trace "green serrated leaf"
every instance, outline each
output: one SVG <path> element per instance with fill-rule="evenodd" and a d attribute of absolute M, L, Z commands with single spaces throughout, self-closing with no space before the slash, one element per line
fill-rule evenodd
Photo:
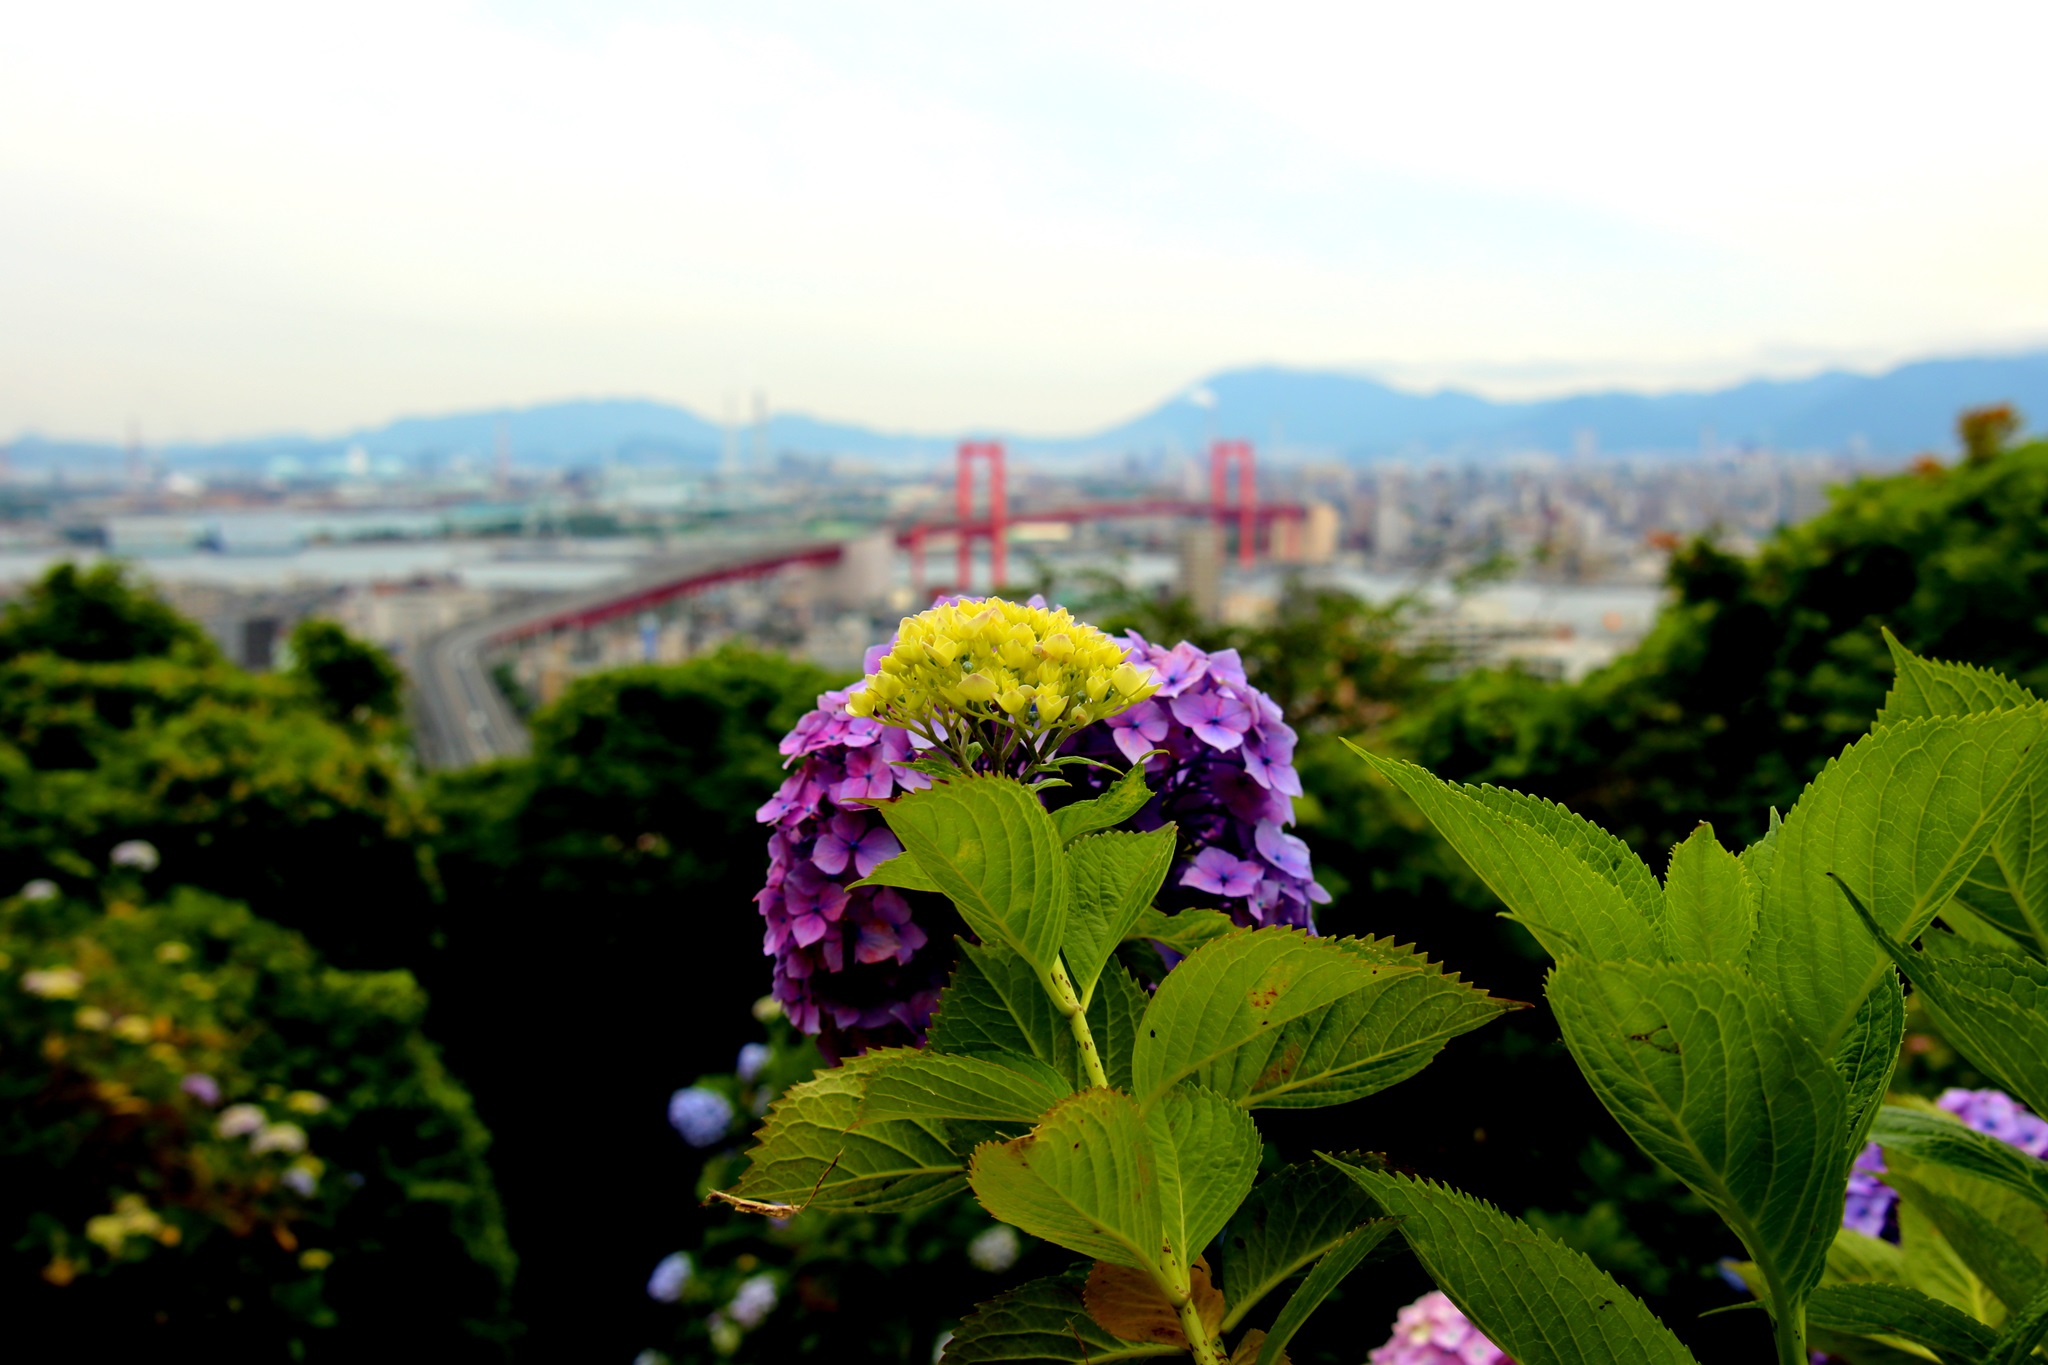
<path fill-rule="evenodd" d="M 1902 1202 L 1895 1208 L 1900 1234 L 1902 1281 L 1955 1307 L 1979 1321 L 1997 1327 L 2006 1317 L 2005 1307 L 1956 1251 L 1918 1204 Z"/>
<path fill-rule="evenodd" d="M 1969 1127 L 1944 1111 L 1886 1104 L 1876 1116 L 1868 1137 L 1889 1153 L 1895 1151 L 1911 1159 L 1961 1172 L 2001 1187 L 2048 1210 L 2048 1164 L 2009 1144 Z"/>
<path fill-rule="evenodd" d="M 1502 800 L 1490 805 L 1478 790 L 1447 784 L 1416 765 L 1375 756 L 1351 743 L 1354 752 L 1411 799 L 1482 880 L 1553 957 L 1577 956 L 1651 961 L 1662 957 L 1656 927 L 1611 873 L 1588 861 L 1574 826 L 1569 843 L 1560 843 L 1554 819 L 1530 824 L 1526 809 Z"/>
<path fill-rule="evenodd" d="M 789 1089 L 772 1105 L 749 1158 L 748 1168 L 731 1193 L 740 1200 L 844 1212 L 898 1212 L 923 1207 L 951 1197 L 961 1189 L 965 1163 L 952 1149 L 946 1124 L 932 1120 L 898 1120 L 857 1127 L 867 1083 L 884 1065 L 913 1054 L 911 1049 L 885 1049 L 856 1058 Z"/>
<path fill-rule="evenodd" d="M 1274 1288 L 1308 1267 L 1344 1239 L 1360 1223 L 1378 1214 L 1378 1207 L 1344 1172 L 1321 1160 L 1286 1166 L 1258 1183 L 1232 1220 L 1225 1237 L 1221 1282 L 1228 1308 L 1223 1327 L 1229 1331 Z M 1382 1159 L 1363 1153 L 1341 1153 L 1338 1159 L 1369 1169 L 1382 1169 Z"/>
<path fill-rule="evenodd" d="M 2017 1310 L 2048 1288 L 2048 1220 L 2034 1200 L 1949 1167 L 1919 1160 L 1902 1151 L 1888 1154 L 1884 1179 L 1908 1206 L 1926 1217 L 1939 1231 L 1954 1253 L 2009 1310 Z"/>
<path fill-rule="evenodd" d="M 2048 1293 L 2041 1293 L 2015 1310 L 1993 1348 L 1990 1358 L 1991 1365 L 2020 1365 L 2034 1356 L 2035 1349 L 2048 1335 Z"/>
<path fill-rule="evenodd" d="M 1554 968 L 1546 990 L 1568 1047 L 1602 1103 L 1642 1149 L 1680 1177 L 1728 1223 L 1781 1294 L 1795 1299 L 1819 1281 L 1841 1214 L 1848 1098 L 1840 1075 L 1748 979 L 1733 968 L 1707 963 L 1660 964 L 1571 962 Z"/>
<path fill-rule="evenodd" d="M 970 929 L 986 944 L 1002 945 L 1042 971 L 1051 969 L 1065 933 L 1068 888 L 1065 851 L 1051 819 L 1026 787 L 1004 776 L 957 777 L 877 806 L 894 834 L 925 876 L 953 901 Z"/>
<path fill-rule="evenodd" d="M 1336 1163 L 1391 1215 L 1403 1219 L 1400 1231 L 1434 1281 L 1480 1331 L 1521 1365 L 1698 1365 L 1694 1357 L 1640 1302 L 1586 1257 L 1486 1203 L 1436 1184 Z"/>
<path fill-rule="evenodd" d="M 1148 833 L 1111 832 L 1078 837 L 1067 846 L 1068 916 L 1062 954 L 1078 997 L 1086 1004 L 1103 966 L 1139 916 L 1151 907 L 1175 856 L 1177 827 L 1170 823 Z"/>
<path fill-rule="evenodd" d="M 1755 930 L 1762 889 L 1753 872 L 1717 842 L 1711 825 L 1702 822 L 1689 837 L 1672 848 L 1663 894 L 1665 905 L 1663 928 L 1666 953 L 1674 961 L 1706 961 L 1741 966 Z"/>
<path fill-rule="evenodd" d="M 1868 1131 L 1881 1107 L 1897 1063 L 1905 1031 L 1905 1003 L 1902 985 L 1896 972 L 1886 974 L 1865 1000 L 1832 1061 L 1845 1086 L 1848 1120 L 1843 1163 L 1852 1163 L 1866 1144 Z"/>
<path fill-rule="evenodd" d="M 1143 1016 L 1150 1003 L 1150 994 L 1119 964 L 1111 963 L 1099 978 L 1097 988 L 1088 1006 L 1086 1018 L 1102 1056 L 1109 1084 L 1130 1094 L 1132 1088 L 1132 1061 Z M 1078 1059 L 1074 1066 L 1078 1078 Z"/>
<path fill-rule="evenodd" d="M 1099 796 L 1065 806 L 1053 812 L 1052 817 L 1061 840 L 1069 843 L 1081 836 L 1120 825 L 1143 809 L 1152 796 L 1146 784 L 1142 763 L 1127 770 Z"/>
<path fill-rule="evenodd" d="M 1212 940 L 1236 932 L 1240 927 L 1226 913 L 1208 909 L 1185 909 L 1169 916 L 1155 909 L 1147 909 L 1138 917 L 1125 936 L 1126 941 L 1140 939 L 1158 942 L 1185 956 Z"/>
<path fill-rule="evenodd" d="M 1881 728 L 1902 721 L 1941 716 L 1988 713 L 2031 705 L 2038 699 L 2024 687 L 1992 671 L 1965 664 L 1943 662 L 1921 658 L 1905 648 L 1887 628 L 1882 633 L 1895 667 L 1895 679 L 1874 725 Z"/>
<path fill-rule="evenodd" d="M 1275 1365 L 1287 1345 L 1311 1315 L 1364 1259 L 1375 1250 L 1398 1225 L 1398 1219 L 1374 1219 L 1353 1229 L 1318 1261 L 1312 1270 L 1283 1307 L 1259 1349 L 1255 1365 Z"/>
<path fill-rule="evenodd" d="M 1297 930 L 1270 927 L 1246 931 L 1212 941 L 1182 961 L 1155 992 L 1144 1016 L 1133 1057 L 1133 1091 L 1147 1107 L 1180 1082 L 1197 1076 L 1253 1039 L 1369 985 L 1376 976 L 1397 970 L 1370 961 Z"/>
<path fill-rule="evenodd" d="M 1984 1365 L 1997 1340 L 1994 1331 L 1952 1307 L 1906 1286 L 1869 1283 L 1827 1286 L 1816 1290 L 1807 1304 L 1809 1326 L 1860 1336 L 1899 1338 L 1929 1349 L 1942 1365 Z"/>
<path fill-rule="evenodd" d="M 1365 987 L 1275 1028 L 1265 1029 L 1197 1071 L 1196 1079 L 1251 1109 L 1320 1107 L 1348 1102 L 1383 1090 L 1421 1071 L 1451 1038 L 1481 1027 L 1517 1004 L 1498 999 L 1448 973 L 1412 948 L 1386 940 L 1331 939 L 1323 941 L 1376 967 L 1376 974 Z"/>
<path fill-rule="evenodd" d="M 896 1119 L 952 1119 L 1031 1124 L 1073 1090 L 1067 1080 L 1046 1063 L 1032 1057 L 1013 1054 L 995 1056 L 947 1055 L 922 1050 L 879 1067 L 868 1083 L 859 1121 L 861 1126 Z"/>
<path fill-rule="evenodd" d="M 1249 1115 L 1225 1097 L 1197 1086 L 1180 1085 L 1152 1106 L 1146 1114 L 1147 1135 L 1159 1172 L 1161 1222 L 1167 1241 L 1180 1253 L 1183 1263 L 1191 1264 L 1220 1232 L 1252 1187 L 1263 1149 L 1257 1129 Z"/>
<path fill-rule="evenodd" d="M 1461 788 L 1484 806 L 1543 832 L 1559 847 L 1572 854 L 1616 888 L 1644 920 L 1655 926 L 1665 914 L 1665 895 L 1654 874 L 1628 844 L 1587 819 L 1554 802 L 1515 790 L 1480 784 Z"/>
<path fill-rule="evenodd" d="M 1774 862 L 1778 836 L 1783 822 L 1777 807 L 1769 808 L 1767 833 L 1741 852 L 1737 857 L 1756 880 L 1761 892 L 1767 885 Z"/>
<path fill-rule="evenodd" d="M 1908 941 L 1922 932 L 1982 855 L 2041 763 L 2037 743 L 2048 724 L 2048 707 L 1901 722 L 1858 740 L 1829 764 L 1808 788 L 1778 834 L 1749 968 L 1823 1052 L 1831 1056 L 1885 967 L 1883 955 L 1857 922 L 1828 876 L 1836 875 L 1864 901 L 1885 933 Z"/>
<path fill-rule="evenodd" d="M 1143 1270 L 1151 1269 L 1163 1228 L 1159 1175 L 1141 1111 L 1129 1097 L 1114 1090 L 1092 1089 L 1073 1095 L 1056 1106 L 1029 1134 L 1008 1142 L 986 1142 L 974 1150 L 968 1181 L 983 1205 L 996 1217 L 1038 1237 L 1099 1260 Z"/>
<path fill-rule="evenodd" d="M 1109 1365 L 1113 1362 L 1187 1354 L 1180 1346 L 1123 1342 L 1095 1323 L 1086 1308 L 1083 1293 L 1089 1269 L 1085 1264 L 1013 1289 L 975 1308 L 948 1340 L 940 1365 L 996 1365 L 1009 1362 L 1052 1362 L 1056 1365 Z"/>
<path fill-rule="evenodd" d="M 1913 984 L 1943 1038 L 2036 1112 L 2048 1111 L 2048 965 L 2029 957 L 1977 948 L 1936 929 L 1923 934 L 1924 952 L 1908 949 L 1885 933 L 1857 895 L 1842 884 L 1838 890 L 1875 944 Z"/>
<path fill-rule="evenodd" d="M 864 887 L 885 887 L 943 894 L 942 888 L 923 871 L 913 856 L 905 851 L 889 859 L 879 865 L 867 876 L 849 884 L 849 890 Z"/>
<path fill-rule="evenodd" d="M 1987 852 L 1956 891 L 1956 900 L 2005 932 L 2032 940 L 2037 949 L 2048 945 L 2048 792 L 2038 777 L 2023 794 Z M 1882 727 L 1902 720 L 1951 715 L 1982 714 L 2031 705 L 2037 700 L 2029 690 L 1994 673 L 1967 665 L 1925 660 L 1910 653 L 1886 630 L 1885 635 L 1898 675 L 1876 724 Z"/>

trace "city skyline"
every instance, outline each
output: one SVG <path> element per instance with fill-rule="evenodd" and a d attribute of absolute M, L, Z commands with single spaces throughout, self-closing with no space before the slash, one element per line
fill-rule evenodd
<path fill-rule="evenodd" d="M 2048 218 L 2048 130 L 2026 105 L 2048 14 L 2011 3 L 1954 6 L 1939 25 L 1843 5 L 1720 7 L 1710 16 L 1585 4 L 1533 14 L 1507 5 L 1403 9 L 1052 7 L 1025 17 L 881 6 L 765 5 L 736 16 L 700 6 L 422 3 L 354 6 L 345 18 L 218 2 L 172 12 L 116 3 L 18 9 L 0 69 L 0 429 L 119 440 L 137 423 L 153 442 L 358 427 L 401 414 L 529 405 L 579 394 L 641 393 L 718 417 L 766 389 L 779 407 L 896 429 L 1083 430 L 1110 424 L 1214 369 L 1259 362 L 1370 372 L 1412 388 L 1454 384 L 1503 398 L 1619 386 L 1656 391 L 2048 341 L 2048 266 L 2033 245 Z"/>

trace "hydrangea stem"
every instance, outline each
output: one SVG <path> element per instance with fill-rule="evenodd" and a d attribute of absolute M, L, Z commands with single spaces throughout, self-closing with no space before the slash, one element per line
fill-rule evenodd
<path fill-rule="evenodd" d="M 1177 1306 L 1177 1313 L 1196 1365 L 1224 1365 L 1223 1358 L 1201 1317 L 1195 1301 L 1191 1297 Z"/>
<path fill-rule="evenodd" d="M 1100 1054 L 1086 1020 L 1086 1012 L 1061 959 L 1055 957 L 1049 969 L 1043 973 L 1041 979 L 1056 1008 L 1067 1020 L 1079 1052 L 1084 1075 L 1090 1087 L 1107 1088 L 1109 1084 Z"/>

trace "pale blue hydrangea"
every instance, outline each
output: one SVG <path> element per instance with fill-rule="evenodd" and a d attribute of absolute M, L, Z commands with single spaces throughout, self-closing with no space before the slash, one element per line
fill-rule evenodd
<path fill-rule="evenodd" d="M 689 1145 L 700 1148 L 711 1146 L 724 1138 L 731 1129 L 736 1116 L 734 1106 L 722 1093 L 703 1086 L 692 1086 L 676 1091 L 671 1097 L 668 1108 L 668 1119 Z"/>
<path fill-rule="evenodd" d="M 665 1257 L 656 1265 L 647 1282 L 646 1291 L 649 1297 L 657 1302 L 674 1303 L 680 1300 L 694 1273 L 694 1265 L 691 1257 L 685 1252 L 675 1252 Z"/>
<path fill-rule="evenodd" d="M 740 1285 L 726 1311 L 731 1320 L 745 1330 L 752 1330 L 760 1326 L 779 1303 L 779 1293 L 772 1275 L 762 1274 L 749 1278 Z"/>
<path fill-rule="evenodd" d="M 735 1069 L 742 1082 L 751 1083 L 760 1076 L 770 1059 L 770 1048 L 765 1042 L 749 1042 L 740 1048 Z"/>

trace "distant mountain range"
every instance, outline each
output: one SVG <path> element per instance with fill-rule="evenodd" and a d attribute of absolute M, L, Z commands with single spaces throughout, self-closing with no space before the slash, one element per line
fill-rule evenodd
<path fill-rule="evenodd" d="M 1835 370 L 1800 380 L 1755 381 L 1720 390 L 1658 394 L 1604 392 L 1530 401 L 1497 401 L 1456 389 L 1414 393 L 1363 375 L 1272 366 L 1220 372 L 1128 422 L 1091 434 L 1062 438 L 1008 437 L 1017 451 L 1052 458 L 1201 449 L 1214 436 L 1240 436 L 1293 453 L 1360 460 L 1433 455 L 1482 459 L 1527 450 L 1570 451 L 1590 441 L 1602 454 L 1696 455 L 1706 444 L 1894 456 L 1952 447 L 1954 416 L 1966 406 L 2009 401 L 2039 422 L 2048 421 L 2048 352 L 1921 361 L 1872 376 Z M 252 473 L 340 470 L 352 458 L 379 468 L 487 467 L 502 440 L 519 467 L 570 467 L 615 462 L 709 467 L 721 459 L 725 430 L 685 408 L 647 400 L 591 399 L 504 410 L 410 419 L 331 437 L 285 436 L 151 450 L 174 470 Z M 890 432 L 792 414 L 772 416 L 764 437 L 749 428 L 735 434 L 742 465 L 751 467 L 760 454 L 938 457 L 962 434 Z M 12 445 L 16 468 L 61 467 L 79 472 L 118 468 L 126 453 L 112 445 L 58 441 L 27 434 Z"/>

